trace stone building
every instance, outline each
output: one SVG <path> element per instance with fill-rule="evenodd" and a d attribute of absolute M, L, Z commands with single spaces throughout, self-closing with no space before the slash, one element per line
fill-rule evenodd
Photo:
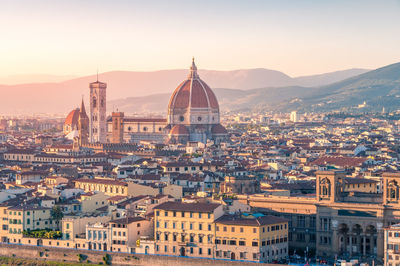
<path fill-rule="evenodd" d="M 354 257 L 354 256 L 383 258 L 384 250 L 383 228 L 400 222 L 400 200 L 399 191 L 400 173 L 383 173 L 383 193 L 350 191 L 351 187 L 346 187 L 346 176 L 344 172 L 338 171 L 318 171 L 316 185 L 316 197 L 307 196 L 301 197 L 253 195 L 238 195 L 239 199 L 262 213 L 284 217 L 289 219 L 289 247 L 296 250 L 297 254 L 308 250 L 309 254 L 315 252 L 317 256 L 329 257 L 342 256 Z"/>

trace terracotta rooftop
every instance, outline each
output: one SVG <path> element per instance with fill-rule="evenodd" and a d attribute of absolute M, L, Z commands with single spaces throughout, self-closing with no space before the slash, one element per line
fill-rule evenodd
<path fill-rule="evenodd" d="M 154 209 L 164 210 L 171 211 L 183 211 L 200 212 L 204 212 L 208 213 L 212 212 L 221 205 L 220 204 L 212 203 L 192 203 L 172 202 L 165 202 L 155 207 Z"/>
<path fill-rule="evenodd" d="M 245 218 L 234 215 L 224 215 L 218 219 L 217 218 L 216 223 L 228 225 L 233 225 L 254 226 L 258 226 L 269 225 L 287 222 L 288 220 L 284 218 L 273 216 L 263 216 L 255 218 L 249 218 L 247 217 Z"/>

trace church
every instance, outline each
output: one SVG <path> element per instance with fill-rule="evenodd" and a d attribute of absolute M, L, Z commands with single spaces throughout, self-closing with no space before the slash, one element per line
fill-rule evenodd
<path fill-rule="evenodd" d="M 167 108 L 167 118 L 147 118 L 129 117 L 125 116 L 123 112 L 112 112 L 111 116 L 106 116 L 106 92 L 107 84 L 99 81 L 90 83 L 90 111 L 88 131 L 88 143 L 138 143 L 141 141 L 149 141 L 159 143 L 186 144 L 189 142 L 203 142 L 212 141 L 217 144 L 227 139 L 228 134 L 226 129 L 220 123 L 220 114 L 218 101 L 212 89 L 198 76 L 197 69 L 193 58 L 188 76 L 184 81 L 179 84 L 172 94 Z M 76 118 L 79 114 L 79 110 L 75 109 L 70 113 L 65 121 L 64 128 L 64 133 L 70 137 L 82 139 Z M 82 137 L 86 139 L 86 135 Z"/>

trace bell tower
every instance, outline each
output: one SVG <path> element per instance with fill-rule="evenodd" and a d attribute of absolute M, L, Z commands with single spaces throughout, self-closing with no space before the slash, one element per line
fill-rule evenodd
<path fill-rule="evenodd" d="M 107 130 L 106 127 L 106 92 L 107 84 L 96 80 L 98 81 L 90 83 L 90 143 L 105 143 L 106 141 Z"/>
<path fill-rule="evenodd" d="M 89 133 L 89 119 L 86 113 L 84 102 L 82 97 L 82 99 L 78 121 L 79 141 L 78 140 L 79 146 L 80 146 L 84 145 L 88 143 Z"/>
<path fill-rule="evenodd" d="M 337 202 L 341 200 L 342 193 L 343 191 L 344 179 L 346 175 L 344 171 L 316 171 L 316 195 L 317 201 L 333 202 Z"/>

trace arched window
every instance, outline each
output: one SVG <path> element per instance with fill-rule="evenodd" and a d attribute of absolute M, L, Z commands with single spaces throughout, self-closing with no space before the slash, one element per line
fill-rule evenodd
<path fill-rule="evenodd" d="M 96 108 L 97 106 L 97 101 L 96 97 L 93 97 L 92 104 L 93 102 L 93 107 Z"/>

